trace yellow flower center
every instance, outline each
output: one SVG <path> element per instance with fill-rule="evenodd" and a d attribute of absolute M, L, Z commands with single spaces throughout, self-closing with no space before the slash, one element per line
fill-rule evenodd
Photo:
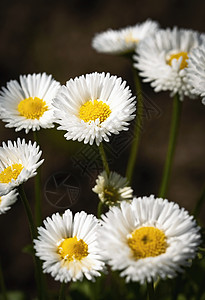
<path fill-rule="evenodd" d="M 172 61 L 173 59 L 177 59 L 178 60 L 181 56 L 182 58 L 182 60 L 180 65 L 180 69 L 183 69 L 187 67 L 188 65 L 187 61 L 188 57 L 188 53 L 186 52 L 182 52 L 184 51 L 173 54 L 170 55 L 167 60 L 167 64 L 171 66 L 172 65 Z"/>
<path fill-rule="evenodd" d="M 88 255 L 88 246 L 82 239 L 78 240 L 77 239 L 76 235 L 75 237 L 71 238 L 67 238 L 62 241 L 58 247 L 57 252 L 61 257 L 63 259 L 66 261 L 81 260 Z"/>
<path fill-rule="evenodd" d="M 88 101 L 80 107 L 79 114 L 80 119 L 81 119 L 86 122 L 89 122 L 94 121 L 97 119 L 99 119 L 100 123 L 104 122 L 109 116 L 111 113 L 110 107 L 105 103 L 103 101 L 93 100 L 95 101 L 89 100 L 91 101 Z"/>
<path fill-rule="evenodd" d="M 128 239 L 128 244 L 132 251 L 135 258 L 136 259 L 140 259 L 148 257 L 154 257 L 162 254 L 166 252 L 167 247 L 166 238 L 164 232 L 154 227 L 142 227 L 140 228 L 135 230 L 131 233 L 131 237 L 129 238 Z"/>
<path fill-rule="evenodd" d="M 44 113 L 44 112 L 48 110 L 48 106 L 47 106 L 45 101 L 36 97 L 34 98 L 30 97 L 20 101 L 20 103 L 18 105 L 18 110 L 20 114 L 21 115 L 28 119 L 39 119 Z"/>
<path fill-rule="evenodd" d="M 19 164 L 15 163 L 17 164 L 12 164 L 12 165 L 4 169 L 0 174 L 0 182 L 3 183 L 8 183 L 12 181 L 13 178 L 15 181 L 21 172 L 23 168 L 22 164 Z"/>
<path fill-rule="evenodd" d="M 105 204 L 110 205 L 112 205 L 116 203 L 119 199 L 119 194 L 117 190 L 111 186 L 108 186 L 104 188 L 104 197 L 105 201 L 104 199 Z"/>
<path fill-rule="evenodd" d="M 0 199 L 0 205 L 2 201 L 2 200 L 1 196 Z"/>

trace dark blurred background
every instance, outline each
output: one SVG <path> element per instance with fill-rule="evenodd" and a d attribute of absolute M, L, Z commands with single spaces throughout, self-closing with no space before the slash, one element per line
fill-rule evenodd
<path fill-rule="evenodd" d="M 37 0 L 18 1 L 3 0 L 0 4 L 0 85 L 5 87 L 7 80 L 18 79 L 20 74 L 44 72 L 51 75 L 63 85 L 67 80 L 86 73 L 103 71 L 120 76 L 126 80 L 134 93 L 134 87 L 131 66 L 126 58 L 97 53 L 91 46 L 91 41 L 95 33 L 103 31 L 109 28 L 116 29 L 143 22 L 148 18 L 158 21 L 162 28 L 176 26 L 205 32 L 204 20 L 205 2 L 198 0 L 160 0 L 156 1 L 146 0 L 142 1 L 122 0 L 92 0 L 42 1 Z M 42 157 L 46 159 L 41 168 L 43 218 L 57 211 L 62 213 L 66 208 L 70 208 L 75 212 L 81 210 L 96 214 L 98 198 L 91 190 L 95 183 L 96 178 L 102 167 L 96 147 L 85 146 L 81 143 L 66 141 L 63 136 L 64 132 L 51 129 L 38 131 L 39 142 L 43 152 Z M 200 99 L 195 100 L 185 99 L 184 103 L 180 129 L 170 186 L 167 198 L 192 212 L 203 188 L 205 175 L 204 160 L 205 146 L 204 135 L 205 117 L 205 107 L 201 103 Z M 156 94 L 149 85 L 143 84 L 145 103 L 144 127 L 135 172 L 135 177 L 133 185 L 134 193 L 139 196 L 154 194 L 157 195 L 161 178 L 163 165 L 166 153 L 172 107 L 172 101 L 167 92 Z M 19 200 L 6 214 L 0 216 L 0 238 L 1 242 L 0 253 L 7 288 L 11 290 L 24 290 L 29 295 L 35 294 L 32 259 L 28 254 L 22 252 L 22 248 L 30 243 L 30 237 L 22 204 Z M 124 175 L 132 136 L 132 125 L 129 133 L 123 133 L 112 138 L 110 144 L 105 145 L 111 169 Z M 34 140 L 31 132 L 27 135 L 23 132 L 16 133 L 13 129 L 5 129 L 5 123 L 0 121 L 0 141 L 14 140 L 18 137 Z M 34 203 L 34 179 L 30 179 L 24 186 L 32 207 Z M 58 284 L 48 275 L 51 289 L 58 288 Z M 204 224 L 204 207 L 201 211 L 199 223 Z"/>

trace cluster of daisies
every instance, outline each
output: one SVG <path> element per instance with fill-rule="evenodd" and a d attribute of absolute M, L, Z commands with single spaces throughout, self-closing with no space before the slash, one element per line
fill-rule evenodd
<path fill-rule="evenodd" d="M 204 97 L 205 93 L 205 34 L 196 31 L 184 29 L 174 28 L 161 29 L 158 23 L 147 19 L 144 23 L 118 30 L 114 30 L 110 29 L 104 32 L 96 34 L 92 41 L 92 45 L 95 50 L 102 53 L 125 55 L 129 54 L 133 61 L 133 66 L 139 71 L 139 75 L 143 77 L 144 82 L 150 82 L 155 92 L 164 91 L 170 91 L 171 96 L 178 93 L 182 101 L 185 95 L 193 99 L 197 96 Z"/>
<path fill-rule="evenodd" d="M 172 278 L 186 266 L 190 265 L 190 261 L 195 257 L 201 239 L 200 230 L 192 216 L 185 210 L 174 203 L 162 198 L 156 198 L 152 195 L 148 197 L 135 197 L 127 179 L 114 172 L 107 173 L 103 171 L 98 177 L 93 191 L 98 194 L 100 201 L 108 206 L 108 212 L 101 215 L 101 219 L 82 211 L 74 215 L 68 208 L 62 215 L 56 213 L 46 219 L 38 230 L 38 237 L 33 241 L 36 254 L 43 262 L 43 270 L 62 282 L 81 280 L 84 276 L 90 281 L 105 271 L 107 264 L 114 270 L 119 270 L 122 277 L 129 281 L 148 282 L 162 278 Z M 20 76 L 19 81 L 13 79 L 0 91 L 0 117 L 7 127 L 13 128 L 17 131 L 24 129 L 26 133 L 44 128 L 51 128 L 58 124 L 58 129 L 66 131 L 65 139 L 99 145 L 104 141 L 109 142 L 110 134 L 118 134 L 123 130 L 127 130 L 130 123 L 135 117 L 136 101 L 125 81 L 122 78 L 108 74 L 96 72 L 68 80 L 64 86 L 45 73 Z M 91 44 L 97 51 L 112 54 L 129 54 L 133 59 L 133 64 L 145 81 L 149 81 L 156 91 L 169 90 L 172 95 L 178 93 L 181 100 L 185 97 L 205 96 L 205 44 L 203 35 L 191 30 L 175 29 L 161 30 L 156 22 L 149 20 L 141 24 L 119 30 L 110 30 L 96 35 Z M 36 175 L 38 167 L 43 163 L 39 146 L 34 142 L 17 139 L 16 142 L 3 143 L 0 149 L 0 213 L 5 213 L 17 199 L 19 185 Z"/>
<path fill-rule="evenodd" d="M 39 236 L 34 241 L 36 253 L 43 261 L 43 266 L 44 272 L 49 273 L 57 280 L 64 282 L 80 280 L 85 276 L 89 281 L 100 275 L 100 271 L 104 272 L 106 264 L 110 266 L 112 270 L 119 270 L 122 277 L 125 277 L 126 282 L 132 281 L 136 281 L 141 283 L 150 282 L 159 278 L 165 279 L 175 277 L 177 273 L 182 271 L 182 267 L 190 265 L 190 261 L 195 257 L 201 237 L 199 232 L 199 228 L 193 219 L 186 210 L 182 209 L 176 204 L 160 198 L 156 198 L 152 195 L 149 197 L 138 198 L 134 197 L 131 201 L 123 201 L 117 206 L 112 206 L 107 213 L 102 215 L 100 220 L 93 215 L 84 212 L 76 213 L 74 216 L 70 210 L 66 210 L 62 216 L 57 213 L 46 219 L 43 226 L 38 229 Z"/>

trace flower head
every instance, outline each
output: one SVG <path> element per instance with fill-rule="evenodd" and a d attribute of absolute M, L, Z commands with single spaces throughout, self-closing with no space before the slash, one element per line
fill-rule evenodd
<path fill-rule="evenodd" d="M 52 101 L 56 94 L 60 86 L 59 82 L 54 80 L 50 74 L 49 76 L 45 73 L 41 74 L 32 74 L 20 76 L 20 83 L 16 80 L 12 80 L 7 83 L 7 88 L 3 87 L 0 93 L 0 116 L 3 121 L 9 124 L 5 126 L 10 128 L 15 127 L 17 132 L 24 129 L 27 134 L 31 130 L 35 131 L 41 128 L 49 128 L 54 127 L 53 123 L 55 120 L 53 113 Z"/>
<path fill-rule="evenodd" d="M 102 271 L 104 267 L 98 242 L 98 232 L 100 227 L 99 222 L 95 216 L 89 215 L 84 212 L 77 213 L 73 216 L 72 212 L 68 208 L 61 217 L 60 213 L 53 214 L 51 218 L 47 217 L 44 221 L 44 227 L 39 227 L 38 230 L 39 235 L 38 239 L 34 240 L 34 247 L 36 251 L 36 255 L 43 261 L 43 268 L 45 273 L 50 273 L 55 279 L 65 283 L 72 281 L 82 280 L 84 275 L 89 280 L 93 280 L 95 276 L 100 276 L 99 271 Z"/>
<path fill-rule="evenodd" d="M 175 277 L 177 273 L 183 271 L 182 267 L 190 265 L 190 260 L 194 258 L 200 241 L 199 227 L 197 227 L 195 222 L 185 209 L 181 208 L 176 204 L 165 199 L 151 197 L 134 198 L 132 203 L 123 201 L 119 207 L 114 206 L 110 208 L 106 215 L 102 215 L 102 226 L 100 244 L 105 258 L 113 270 L 121 270 L 121 277 L 126 277 L 126 281 L 137 281 L 141 283 L 148 281 Z"/>
<path fill-rule="evenodd" d="M 59 129 L 68 131 L 65 135 L 66 139 L 73 140 L 83 141 L 92 145 L 94 140 L 98 146 L 103 140 L 110 141 L 108 136 L 112 133 L 117 134 L 122 130 L 128 130 L 129 121 L 131 121 L 134 117 L 135 106 L 134 97 L 132 97 L 130 89 L 126 85 L 126 81 L 122 82 L 122 79 L 115 76 L 112 76 L 108 73 L 92 73 L 67 81 L 66 86 L 62 86 L 57 96 L 54 101 L 56 120 L 60 125 Z"/>
<path fill-rule="evenodd" d="M 0 214 L 6 213 L 11 207 L 9 206 L 15 203 L 17 201 L 18 193 L 16 190 L 12 190 L 12 191 L 5 195 L 0 197 Z"/>
<path fill-rule="evenodd" d="M 0 146 L 0 196 L 7 194 L 13 189 L 29 179 L 31 177 L 35 176 L 37 168 L 43 163 L 43 159 L 39 161 L 42 151 L 39 151 L 39 145 L 38 147 L 35 141 L 32 145 L 31 141 L 27 144 L 23 138 L 22 142 L 18 137 L 17 142 L 8 141 L 8 146 L 4 141 L 1 148 Z"/>
<path fill-rule="evenodd" d="M 128 186 L 128 182 L 127 178 L 121 176 L 115 172 L 110 172 L 109 177 L 105 171 L 103 171 L 97 178 L 95 187 L 93 188 L 93 192 L 97 193 L 101 201 L 107 205 L 111 206 L 114 205 L 119 204 L 121 201 L 126 200 L 131 200 L 133 197 L 133 192 L 132 188 Z"/>
<path fill-rule="evenodd" d="M 187 74 L 188 58 L 193 49 L 201 43 L 200 35 L 196 32 L 191 30 L 179 29 L 175 27 L 173 30 L 169 29 L 156 31 L 156 34 L 143 40 L 139 45 L 139 46 L 136 50 L 136 55 L 133 56 L 135 62 L 134 67 L 140 70 L 139 74 L 143 77 L 145 82 L 151 82 L 151 85 L 156 92 L 163 91 L 171 91 L 171 96 L 177 93 L 179 94 L 181 101 L 185 95 L 193 98 L 192 88 L 188 81 Z"/>
<path fill-rule="evenodd" d="M 158 23 L 150 20 L 148 20 L 140 24 L 137 24 L 133 26 L 129 26 L 118 30 L 114 30 L 110 29 L 104 32 L 96 34 L 92 41 L 92 47 L 99 52 L 111 54 L 123 54 L 133 52 L 137 46 L 139 42 L 148 36 L 156 32 L 158 28 Z"/>
<path fill-rule="evenodd" d="M 193 93 L 202 97 L 203 97 L 202 102 L 204 105 L 205 103 L 205 44 L 203 44 L 203 45 L 193 50 L 189 57 L 187 70 L 189 82 L 190 82 L 191 86 L 193 86 Z"/>

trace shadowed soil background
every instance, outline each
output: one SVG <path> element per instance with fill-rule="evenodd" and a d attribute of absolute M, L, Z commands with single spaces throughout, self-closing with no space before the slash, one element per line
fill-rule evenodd
<path fill-rule="evenodd" d="M 205 32 L 204 14 L 205 8 L 205 1 L 160 1 L 103 0 L 87 1 L 83 0 L 59 1 L 8 1 L 1 1 L 0 8 L 0 85 L 5 86 L 6 82 L 12 79 L 18 79 L 20 74 L 44 72 L 51 75 L 63 84 L 71 78 L 95 71 L 100 72 L 104 71 L 122 77 L 134 91 L 131 66 L 125 58 L 97 53 L 91 47 L 91 41 L 95 33 L 103 31 L 109 28 L 116 29 L 143 22 L 148 18 L 158 21 L 162 28 L 175 26 Z M 96 147 L 85 146 L 81 143 L 64 140 L 63 132 L 55 129 L 41 130 L 39 134 L 39 140 L 45 161 L 41 167 L 43 219 L 58 211 L 62 213 L 66 208 L 70 208 L 75 212 L 81 210 L 95 214 L 98 202 L 97 196 L 91 190 L 102 167 Z M 185 99 L 169 192 L 167 198 L 192 211 L 204 185 L 205 171 L 204 163 L 205 143 L 204 137 L 205 119 L 205 108 L 199 99 L 195 100 Z M 172 103 L 168 93 L 155 93 L 148 84 L 143 85 L 145 104 L 144 127 L 135 172 L 135 178 L 133 184 L 134 193 L 139 196 L 154 194 L 157 195 L 161 178 L 168 140 Z M 11 290 L 24 290 L 29 295 L 35 295 L 35 286 L 32 259 L 27 253 L 21 252 L 23 248 L 31 242 L 25 213 L 20 199 L 7 214 L 0 216 L 0 252 L 7 288 Z M 132 125 L 129 132 L 121 134 L 112 138 L 111 143 L 106 146 L 111 169 L 125 175 L 126 166 L 132 134 Z M 0 121 L 0 141 L 15 140 L 19 137 L 33 140 L 32 132 L 27 135 L 23 132 L 16 133 L 13 129 L 5 129 L 5 123 Z M 32 209 L 34 202 L 34 179 L 30 180 L 24 184 Z M 48 275 L 49 284 L 51 289 L 55 290 L 59 285 Z M 205 212 L 204 207 L 200 216 L 200 220 L 203 224 Z"/>

